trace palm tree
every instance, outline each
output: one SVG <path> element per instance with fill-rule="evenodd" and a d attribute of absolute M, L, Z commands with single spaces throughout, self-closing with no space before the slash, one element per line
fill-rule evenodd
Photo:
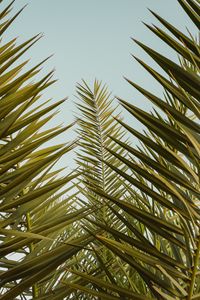
<path fill-rule="evenodd" d="M 63 127 L 59 125 L 55 127 L 45 127 L 57 113 L 56 108 L 62 104 L 64 100 L 54 102 L 42 99 L 41 94 L 46 88 L 55 82 L 52 78 L 53 72 L 49 73 L 41 79 L 36 80 L 35 75 L 39 78 L 39 71 L 46 59 L 27 71 L 23 71 L 27 61 L 22 62 L 21 59 L 26 51 L 42 37 L 38 35 L 17 46 L 15 39 L 3 44 L 1 39 L 0 52 L 0 100 L 1 104 L 0 119 L 0 193 L 1 197 L 0 204 L 0 237 L 1 241 L 0 248 L 0 286 L 1 299 L 26 299 L 44 297 L 41 299 L 49 299 L 55 286 L 60 290 L 60 282 L 66 271 L 66 267 L 69 259 L 94 238 L 87 235 L 83 235 L 74 223 L 86 214 L 86 209 L 78 207 L 77 193 L 71 180 L 77 176 L 76 171 L 70 174 L 58 175 L 62 170 L 54 167 L 60 157 L 74 148 L 75 142 L 49 146 L 42 146 L 48 141 L 69 129 L 73 124 Z M 22 10 L 9 19 L 8 17 L 14 0 L 0 13 L 0 36 L 3 37 L 6 30 L 13 22 Z M 65 184 L 70 182 L 70 186 Z"/>
<path fill-rule="evenodd" d="M 95 93 L 86 86 L 78 86 L 86 105 L 80 107 L 84 117 L 81 121 L 82 128 L 80 132 L 85 155 L 79 156 L 83 168 L 90 171 L 89 175 L 84 174 L 84 183 L 89 191 L 89 196 L 112 212 L 112 222 L 99 218 L 95 218 L 93 213 L 87 220 L 92 225 L 87 225 L 87 229 L 96 239 L 95 244 L 102 245 L 103 249 L 107 248 L 113 260 L 101 259 L 99 266 L 101 270 L 94 275 L 86 271 L 74 272 L 83 281 L 79 284 L 71 284 L 71 287 L 82 292 L 78 299 L 178 299 L 200 299 L 200 241 L 199 222 L 200 218 L 199 201 L 199 160 L 200 156 L 199 137 L 200 128 L 199 121 L 199 89 L 200 85 L 199 72 L 199 43 L 191 35 L 187 36 L 158 15 L 152 11 L 152 13 L 170 33 L 168 33 L 156 26 L 145 25 L 161 39 L 178 53 L 180 60 L 178 64 L 138 41 L 134 41 L 163 69 L 167 76 L 164 76 L 139 59 L 135 58 L 164 88 L 163 98 L 159 97 L 128 79 L 126 80 L 158 108 L 149 113 L 120 98 L 118 102 L 147 128 L 141 133 L 128 123 L 119 118 L 118 123 L 132 135 L 138 138 L 140 146 L 136 148 L 109 132 L 108 140 L 118 146 L 117 151 L 106 146 L 107 156 L 102 157 L 100 149 L 101 135 L 96 133 L 97 128 L 96 109 L 92 103 Z M 199 1 L 191 0 L 177 0 L 199 30 L 200 27 L 200 10 Z M 102 181 L 102 165 L 111 170 L 111 187 L 113 178 L 121 178 L 122 185 L 126 187 L 125 195 L 119 193 L 119 186 L 113 186 L 113 190 L 106 189 Z M 123 168 L 110 162 L 109 157 L 115 157 L 118 163 L 121 161 Z M 87 133 L 93 131 L 93 141 Z M 104 100 L 99 100 L 99 106 L 103 106 Z M 124 275 L 119 274 L 119 264 Z M 93 233 L 99 229 L 100 233 Z M 100 162 L 96 163 L 97 157 Z"/>

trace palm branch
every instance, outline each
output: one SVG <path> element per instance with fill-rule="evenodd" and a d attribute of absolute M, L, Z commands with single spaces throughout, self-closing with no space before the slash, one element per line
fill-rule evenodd
<path fill-rule="evenodd" d="M 156 26 L 146 26 L 177 52 L 180 58 L 180 63 L 178 64 L 138 41 L 135 42 L 154 59 L 167 75 L 162 75 L 137 57 L 137 61 L 163 86 L 165 92 L 163 98 L 159 97 L 128 79 L 126 80 L 144 95 L 146 100 L 150 100 L 157 108 L 150 113 L 138 108 L 133 104 L 119 98 L 120 103 L 130 114 L 141 122 L 147 129 L 142 133 L 136 130 L 133 125 L 119 119 L 118 123 L 124 127 L 129 133 L 139 139 L 141 145 L 136 148 L 111 135 L 108 137 L 119 145 L 126 152 L 126 156 L 110 149 L 106 150 L 127 167 L 124 171 L 104 158 L 103 162 L 127 184 L 126 196 L 114 193 L 102 189 L 101 181 L 95 185 L 92 179 L 89 184 L 92 192 L 106 204 L 115 216 L 113 223 L 105 223 L 102 219 L 94 224 L 105 233 L 96 235 L 96 240 L 113 253 L 116 260 L 121 262 L 124 273 L 129 279 L 129 285 L 127 289 L 121 286 L 124 276 L 118 278 L 114 262 L 109 268 L 113 280 L 109 282 L 103 278 L 94 277 L 86 272 L 76 274 L 94 285 L 88 287 L 77 285 L 73 287 L 100 299 L 188 299 L 200 299 L 200 270 L 199 266 L 200 248 L 200 242 L 199 221 L 200 217 L 199 202 L 199 157 L 200 153 L 199 142 L 199 43 L 191 36 L 187 36 L 158 15 L 152 12 L 155 17 L 161 22 L 170 34 Z M 190 0 L 177 0 L 199 30 L 200 24 L 200 10 L 198 1 Z M 116 224 L 121 224 L 117 229 Z"/>
<path fill-rule="evenodd" d="M 71 181 L 77 176 L 76 171 L 69 174 L 55 167 L 56 161 L 75 147 L 75 142 L 53 145 L 48 147 L 43 145 L 70 128 L 72 124 L 63 127 L 59 125 L 51 128 L 47 126 L 57 113 L 56 109 L 66 100 L 54 102 L 42 98 L 41 93 L 56 81 L 52 77 L 53 71 L 38 80 L 40 67 L 45 63 L 46 59 L 30 69 L 23 71 L 27 61 L 22 62 L 23 55 L 29 48 L 39 40 L 41 36 L 37 35 L 18 46 L 15 39 L 3 44 L 1 39 L 0 52 L 0 100 L 1 104 L 0 119 L 0 193 L 1 197 L 0 204 L 0 241 L 0 287 L 1 299 L 23 299 L 29 297 L 37 297 L 48 294 L 47 300 L 57 284 L 59 288 L 60 279 L 66 272 L 65 264 L 76 253 L 90 242 L 92 238 L 76 230 L 74 223 L 86 214 L 86 209 L 78 206 L 77 194 Z M 13 22 L 21 11 L 9 19 L 13 1 L 0 13 L 0 36 L 3 37 L 8 27 L 13 26 Z"/>
<path fill-rule="evenodd" d="M 125 151 L 109 137 L 111 136 L 117 138 L 128 144 L 127 139 L 121 125 L 113 118 L 116 114 L 119 118 L 119 113 L 115 112 L 117 108 L 112 108 L 113 100 L 106 86 L 95 80 L 92 88 L 89 87 L 85 81 L 77 86 L 78 100 L 77 106 L 78 110 L 77 122 L 79 126 L 77 131 L 79 140 L 78 143 L 79 147 L 77 153 L 77 162 L 81 174 L 78 188 L 80 192 L 80 196 L 85 205 L 93 207 L 93 211 L 90 215 L 90 218 L 86 217 L 84 223 L 82 220 L 82 225 L 86 232 L 95 232 L 95 221 L 103 220 L 105 224 L 109 223 L 113 223 L 114 219 L 119 223 L 112 211 L 105 203 L 102 198 L 96 195 L 90 187 L 92 181 L 93 187 L 97 187 L 106 192 L 114 194 L 123 195 L 126 190 L 124 183 L 108 165 L 104 161 L 104 159 L 122 170 L 126 170 L 126 166 L 113 156 L 108 150 L 108 148 L 115 152 L 125 156 Z M 115 258 L 109 250 L 95 242 L 91 244 L 90 252 L 83 250 L 83 259 L 79 256 L 78 264 L 71 269 L 72 275 L 65 283 L 71 291 L 67 299 L 71 299 L 71 297 L 78 297 L 82 299 L 88 299 L 89 295 L 81 292 L 77 296 L 77 292 L 74 292 L 75 287 L 81 283 L 77 282 L 77 272 L 85 270 L 94 277 L 94 276 L 107 278 L 112 280 L 108 269 L 105 265 L 110 265 Z M 81 285 L 85 284 L 84 289 L 88 290 L 88 280 L 82 277 Z M 123 270 L 121 271 L 117 263 L 116 267 L 121 273 L 123 277 Z M 95 300 L 95 294 L 90 298 Z M 117 228 L 122 225 L 116 224 Z M 96 286 L 94 282 L 91 285 Z M 64 294 L 67 296 L 68 292 Z"/>

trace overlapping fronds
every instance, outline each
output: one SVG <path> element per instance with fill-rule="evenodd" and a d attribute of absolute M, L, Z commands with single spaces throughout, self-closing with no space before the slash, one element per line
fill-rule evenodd
<path fill-rule="evenodd" d="M 107 149 L 111 155 L 125 165 L 127 169 L 122 170 L 104 158 L 103 162 L 119 176 L 127 185 L 125 196 L 103 190 L 91 180 L 90 189 L 97 195 L 103 199 L 115 216 L 121 222 L 106 223 L 102 219 L 94 224 L 104 232 L 95 236 L 98 241 L 112 252 L 124 271 L 124 276 L 118 277 L 116 265 L 109 266 L 109 271 L 111 275 L 109 279 L 94 277 L 87 273 L 83 274 L 77 273 L 82 279 L 92 283 L 92 287 L 87 288 L 76 285 L 73 287 L 86 293 L 102 299 L 183 299 L 188 300 L 200 298 L 200 236 L 199 227 L 200 223 L 199 192 L 199 164 L 200 152 L 199 141 L 200 137 L 199 112 L 199 89 L 200 85 L 199 70 L 199 44 L 192 36 L 187 36 L 152 11 L 155 17 L 161 22 L 170 34 L 156 26 L 146 26 L 177 52 L 180 58 L 180 65 L 138 41 L 135 42 L 151 56 L 160 67 L 166 72 L 166 76 L 162 75 L 137 57 L 137 61 L 163 86 L 165 94 L 162 98 L 131 81 L 127 79 L 130 84 L 145 96 L 146 101 L 151 101 L 156 107 L 152 113 L 147 112 L 124 100 L 119 98 L 120 103 L 130 114 L 141 122 L 147 129 L 142 133 L 135 130 L 133 125 L 119 119 L 118 123 L 124 127 L 130 134 L 136 136 L 142 145 L 136 148 L 115 137 L 109 136 L 112 141 L 116 143 L 127 153 L 128 157 L 111 149 Z M 177 0 L 197 27 L 200 28 L 200 12 L 199 1 L 189 0 Z M 123 285 L 124 277 L 129 279 L 128 286 Z M 95 124 L 92 111 L 91 123 Z M 92 149 L 89 155 L 94 155 Z M 117 229 L 116 224 L 121 224 Z"/>
<path fill-rule="evenodd" d="M 82 223 L 84 229 L 93 235 L 97 229 L 95 223 L 103 220 L 104 224 L 112 224 L 116 222 L 117 228 L 121 227 L 120 222 L 101 196 L 98 196 L 91 188 L 91 183 L 93 187 L 112 194 L 123 195 L 126 193 L 126 187 L 123 180 L 104 162 L 106 161 L 118 168 L 125 171 L 127 169 L 124 164 L 109 152 L 109 149 L 120 155 L 126 156 L 126 151 L 111 138 L 123 140 L 127 145 L 128 143 L 122 127 L 113 117 L 120 116 L 112 106 L 113 100 L 106 86 L 102 86 L 101 82 L 95 80 L 93 87 L 91 89 L 85 81 L 77 86 L 78 100 L 77 106 L 79 111 L 78 114 L 78 128 L 79 148 L 77 154 L 77 161 L 81 174 L 80 181 L 77 187 L 80 192 L 80 200 L 87 206 L 89 205 L 93 207 L 93 212 Z M 96 286 L 96 284 L 85 278 L 77 279 L 78 275 L 78 271 L 82 271 L 81 275 L 84 275 L 83 271 L 87 271 L 90 276 L 101 278 L 110 278 L 109 268 L 105 265 L 111 265 L 111 262 L 116 263 L 116 269 L 118 269 L 119 275 L 123 276 L 123 272 L 115 261 L 115 258 L 109 250 L 97 241 L 90 245 L 90 251 L 82 250 L 82 259 L 80 255 L 76 263 L 71 270 L 71 276 L 63 283 L 70 288 L 65 291 L 65 296 L 69 295 L 69 300 L 72 297 L 77 297 L 81 299 L 93 299 L 95 294 L 89 296 L 87 291 L 90 286 Z M 79 292 L 75 292 L 78 286 L 82 290 Z M 101 297 L 105 297 L 102 293 Z"/>
<path fill-rule="evenodd" d="M 44 148 L 43 144 L 72 126 L 42 129 L 54 116 L 56 109 L 64 100 L 51 104 L 42 101 L 41 92 L 54 82 L 51 72 L 41 79 L 32 81 L 44 61 L 28 71 L 23 72 L 24 62 L 19 63 L 19 59 L 41 36 L 37 36 L 18 46 L 15 40 L 0 45 L 0 179 L 1 208 L 0 231 L 0 271 L 1 299 L 26 299 L 30 298 L 42 300 L 79 299 L 106 299 L 173 300 L 195 300 L 200 298 L 200 257 L 199 160 L 200 153 L 199 140 L 199 118 L 200 114 L 199 97 L 199 43 L 190 35 L 185 35 L 158 15 L 152 12 L 166 30 L 153 25 L 147 27 L 168 45 L 172 47 L 180 57 L 179 65 L 139 41 L 135 42 L 154 59 L 167 75 L 165 76 L 152 68 L 137 57 L 137 61 L 165 88 L 163 98 L 158 96 L 128 79 L 128 82 L 156 107 L 151 114 L 120 98 L 120 103 L 132 116 L 140 121 L 147 129 L 143 132 L 137 131 L 132 124 L 121 119 L 112 107 L 112 101 L 106 87 L 95 81 L 92 89 L 84 82 L 78 86 L 79 104 L 79 150 L 77 159 L 81 173 L 78 181 L 72 180 L 77 176 L 75 172 L 61 177 L 54 167 L 59 158 L 75 147 L 74 143 L 58 145 Z M 200 11 L 199 0 L 177 0 L 197 27 L 200 28 Z M 12 2 L 1 14 L 0 36 L 2 36 L 18 15 L 4 21 L 12 7 Z M 134 147 L 126 140 L 125 131 L 138 138 L 141 146 Z"/>
<path fill-rule="evenodd" d="M 77 194 L 73 189 L 74 185 L 66 186 L 71 180 L 77 176 L 75 172 L 62 176 L 58 174 L 63 170 L 55 169 L 55 165 L 59 158 L 74 148 L 75 142 L 45 147 L 44 144 L 65 131 L 73 125 L 71 124 L 65 127 L 59 126 L 49 128 L 48 123 L 57 113 L 56 108 L 62 104 L 64 100 L 54 102 L 42 99 L 41 94 L 46 88 L 54 83 L 52 71 L 41 79 L 36 79 L 35 75 L 39 78 L 39 71 L 46 59 L 27 71 L 23 71 L 27 61 L 23 62 L 20 58 L 41 36 L 38 35 L 19 45 L 15 39 L 4 44 L 1 38 L 0 53 L 0 101 L 1 105 L 0 116 L 0 233 L 0 289 L 1 299 L 21 299 L 25 297 L 36 297 L 52 292 L 55 285 L 59 283 L 59 278 L 67 271 L 63 264 L 93 239 L 87 235 L 82 235 L 73 223 L 86 214 L 86 209 L 77 206 Z M 5 33 L 6 29 L 10 26 L 21 11 L 9 19 L 8 18 L 13 2 L 0 12 L 0 38 Z"/>

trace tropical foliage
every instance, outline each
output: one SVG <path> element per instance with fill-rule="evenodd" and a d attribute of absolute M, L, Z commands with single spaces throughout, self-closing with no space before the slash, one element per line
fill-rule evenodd
<path fill-rule="evenodd" d="M 65 185 L 76 177 L 76 173 L 59 175 L 62 170 L 55 169 L 54 166 L 60 157 L 74 148 L 75 142 L 45 147 L 41 145 L 67 130 L 71 125 L 64 127 L 58 126 L 49 128 L 46 124 L 58 113 L 54 110 L 62 104 L 64 100 L 54 102 L 42 99 L 41 94 L 47 87 L 54 83 L 51 72 L 42 78 L 38 80 L 40 68 L 45 60 L 27 71 L 22 71 L 27 62 L 21 60 L 22 55 L 40 38 L 40 34 L 21 44 L 17 45 L 15 39 L 3 44 L 1 40 L 0 55 L 0 98 L 1 104 L 0 119 L 0 192 L 1 196 L 0 207 L 1 214 L 0 221 L 0 237 L 1 241 L 0 248 L 0 271 L 1 299 L 15 299 L 19 294 L 21 299 L 31 296 L 36 297 L 51 291 L 62 273 L 61 264 L 63 269 L 66 261 L 76 253 L 92 239 L 92 237 L 80 235 L 79 231 L 71 232 L 68 228 L 70 224 L 84 216 L 85 212 L 84 208 L 77 211 L 76 198 L 76 193 L 72 192 L 74 185 Z M 13 2 L 0 13 L 1 24 L 0 29 L 0 34 L 2 38 L 6 30 L 13 22 L 20 12 L 10 19 L 5 20 L 11 8 Z"/>
<path fill-rule="evenodd" d="M 77 154 L 77 161 L 81 174 L 78 188 L 80 192 L 79 196 L 84 200 L 86 204 L 94 208 L 93 213 L 90 214 L 90 219 L 86 218 L 82 225 L 86 231 L 93 235 L 99 228 L 94 228 L 96 224 L 103 220 L 105 224 L 113 225 L 114 220 L 116 231 L 123 225 L 113 212 L 113 208 L 108 206 L 103 199 L 90 188 L 91 184 L 98 189 L 102 189 L 104 192 L 121 197 L 125 194 L 127 188 L 124 182 L 109 166 L 108 163 L 124 171 L 128 168 L 109 151 L 112 151 L 125 157 L 127 152 L 110 137 L 114 137 L 124 141 L 124 143 L 128 144 L 127 138 L 121 125 L 115 119 L 119 114 L 117 111 L 117 107 L 113 108 L 113 99 L 106 86 L 95 80 L 93 87 L 89 87 L 85 81 L 77 86 L 78 101 L 77 105 L 79 113 L 78 120 L 79 150 Z M 108 277 L 113 282 L 115 280 L 107 267 L 107 263 L 111 265 L 115 264 L 118 271 L 118 278 L 124 277 L 124 271 L 117 262 L 112 252 L 96 240 L 91 244 L 90 256 L 84 255 L 88 259 L 84 263 L 81 261 L 71 270 L 74 275 L 84 268 L 93 277 L 102 278 L 106 279 Z M 76 285 L 76 289 L 79 288 L 83 293 L 86 289 L 85 285 L 90 277 L 86 278 L 82 273 L 81 276 L 86 281 L 83 287 L 83 283 Z M 89 294 L 80 293 L 78 298 L 85 299 L 89 299 Z M 92 292 L 95 296 L 95 291 Z M 116 206 L 117 212 L 119 211 Z"/>
<path fill-rule="evenodd" d="M 41 92 L 54 82 L 51 78 L 52 72 L 40 80 L 35 80 L 42 63 L 23 73 L 25 62 L 18 62 L 23 53 L 31 47 L 41 36 L 37 36 L 18 46 L 14 40 L 0 46 L 0 95 L 1 99 L 0 148 L 1 225 L 0 264 L 1 299 L 111 299 L 170 300 L 175 299 L 196 300 L 200 299 L 200 257 L 199 160 L 200 156 L 199 137 L 200 128 L 199 121 L 200 112 L 199 43 L 191 34 L 186 35 L 158 15 L 151 12 L 166 30 L 154 25 L 146 25 L 152 32 L 174 50 L 179 55 L 179 64 L 138 41 L 134 41 L 163 69 L 162 74 L 138 58 L 135 59 L 160 83 L 164 90 L 163 98 L 126 78 L 126 80 L 136 89 L 155 107 L 152 112 L 147 112 L 118 97 L 120 105 L 133 117 L 140 121 L 146 128 L 143 132 L 137 131 L 132 123 L 122 119 L 117 110 L 113 109 L 113 101 L 106 87 L 96 80 L 91 89 L 85 81 L 77 86 L 79 114 L 77 118 L 78 130 L 77 171 L 62 177 L 54 166 L 58 159 L 76 146 L 75 142 L 47 147 L 43 144 L 72 126 L 42 129 L 55 115 L 55 109 L 62 101 L 51 104 L 41 99 Z M 198 0 L 177 0 L 196 27 L 200 29 L 200 4 Z M 10 26 L 18 14 L 10 19 L 4 20 L 10 10 L 12 3 L 0 14 L 1 21 L 0 36 Z M 138 139 L 140 145 L 136 147 L 130 143 L 132 135 Z"/>
<path fill-rule="evenodd" d="M 82 290 L 101 299 L 176 299 L 200 299 L 200 273 L 199 267 L 200 245 L 199 220 L 200 216 L 199 205 L 199 104 L 199 44 L 192 36 L 188 37 L 156 14 L 152 12 L 155 17 L 167 28 L 171 35 L 156 26 L 146 26 L 179 54 L 180 64 L 175 63 L 154 50 L 138 41 L 134 41 L 154 59 L 168 76 L 164 76 L 137 58 L 138 62 L 163 86 L 165 93 L 162 99 L 128 79 L 126 80 L 157 107 L 151 114 L 138 108 L 133 104 L 119 98 L 119 102 L 131 115 L 139 120 L 148 129 L 141 133 L 136 130 L 129 124 L 119 119 L 118 123 L 132 135 L 138 138 L 140 142 L 140 146 L 136 148 L 126 143 L 114 133 L 108 133 L 108 138 L 121 148 L 116 151 L 106 146 L 108 153 L 114 157 L 124 165 L 123 170 L 104 157 L 100 160 L 117 175 L 111 172 L 113 178 L 119 176 L 126 187 L 126 192 L 121 194 L 114 187 L 114 192 L 105 189 L 99 177 L 98 184 L 91 179 L 88 184 L 91 193 L 99 197 L 104 206 L 113 213 L 109 223 L 104 217 L 94 221 L 93 214 L 88 220 L 97 228 L 104 231 L 96 236 L 96 240 L 105 248 L 112 252 L 107 261 L 101 261 L 104 279 L 101 272 L 95 278 L 85 272 L 76 274 L 92 283 L 93 287 L 87 288 L 76 285 L 76 289 Z M 199 16 L 200 8 L 196 1 L 178 1 L 199 29 Z M 86 157 L 82 157 L 85 166 L 88 162 L 90 154 L 96 159 L 96 153 L 99 149 L 97 143 L 101 141 L 101 135 L 93 141 L 89 140 L 85 133 L 80 135 L 85 139 Z M 91 109 L 83 112 L 86 116 L 83 121 L 87 133 L 88 129 L 98 125 L 98 121 L 92 118 L 93 110 L 91 101 L 86 100 Z M 119 261 L 125 276 L 119 276 L 119 268 L 117 262 Z M 88 126 L 86 118 L 90 119 L 93 124 Z M 124 149 L 125 153 L 117 153 Z M 92 174 L 93 166 L 88 174 Z"/>

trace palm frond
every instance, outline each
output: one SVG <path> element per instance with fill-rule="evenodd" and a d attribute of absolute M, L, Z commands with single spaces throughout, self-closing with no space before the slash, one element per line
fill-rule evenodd
<path fill-rule="evenodd" d="M 157 107 L 154 111 L 150 113 L 138 108 L 133 104 L 119 98 L 120 103 L 131 115 L 139 120 L 147 129 L 142 133 L 138 132 L 131 124 L 116 118 L 119 124 L 123 126 L 130 134 L 136 136 L 140 142 L 140 146 L 136 148 L 129 144 L 124 143 L 120 138 L 112 136 L 110 137 L 126 155 L 106 147 L 107 152 L 123 164 L 124 170 L 104 159 L 103 162 L 119 176 L 126 187 L 125 194 L 111 193 L 90 182 L 90 189 L 97 195 L 102 198 L 115 216 L 112 223 L 106 223 L 102 220 L 91 220 L 96 227 L 103 229 L 103 234 L 96 235 L 96 240 L 114 254 L 115 259 L 111 263 L 109 269 L 115 280 L 115 284 L 120 287 L 120 279 L 116 274 L 116 260 L 120 261 L 125 275 L 130 278 L 131 284 L 136 283 L 132 292 L 132 297 L 127 295 L 127 299 L 133 299 L 137 290 L 142 297 L 157 299 L 198 299 L 200 291 L 199 278 L 200 237 L 199 226 L 200 215 L 199 204 L 199 113 L 199 45 L 192 36 L 188 37 L 158 15 L 153 13 L 156 18 L 169 30 L 172 35 L 168 34 L 157 26 L 146 26 L 168 45 L 176 51 L 180 58 L 180 64 L 176 63 L 149 47 L 137 41 L 136 42 L 163 70 L 168 76 L 163 76 L 140 59 L 136 58 L 139 63 L 163 86 L 165 94 L 163 98 L 157 96 L 128 79 L 129 83 L 140 92 Z M 199 29 L 199 5 L 198 1 L 180 0 L 180 4 Z M 109 296 L 116 296 L 114 287 L 109 290 Z M 102 291 L 98 288 L 99 294 L 104 290 L 104 283 L 102 279 L 97 285 L 101 283 Z M 135 273 L 140 280 L 135 280 Z M 91 293 L 96 290 L 94 285 Z"/>
<path fill-rule="evenodd" d="M 71 183 L 77 176 L 77 172 L 67 173 L 55 168 L 57 161 L 75 147 L 76 142 L 65 143 L 46 147 L 44 144 L 60 134 L 71 128 L 73 124 L 63 127 L 59 125 L 51 128 L 45 127 L 57 113 L 56 110 L 66 99 L 55 102 L 43 99 L 40 94 L 55 81 L 52 77 L 53 71 L 46 75 L 41 79 L 36 80 L 35 75 L 39 76 L 39 68 L 45 63 L 46 59 L 27 71 L 23 71 L 27 61 L 19 63 L 18 59 L 36 42 L 40 39 L 40 34 L 17 46 L 15 39 L 3 45 L 1 41 L 0 54 L 0 100 L 1 104 L 0 121 L 0 204 L 0 278 L 0 287 L 1 299 L 18 299 L 22 297 L 39 297 L 54 290 L 56 283 L 59 287 L 59 278 L 66 272 L 64 265 L 94 238 L 82 234 L 73 224 L 88 213 L 78 203 L 76 184 Z M 4 35 L 6 31 L 21 11 L 14 16 L 4 22 L 4 18 L 9 15 L 13 1 L 0 14 L 0 36 Z"/>

